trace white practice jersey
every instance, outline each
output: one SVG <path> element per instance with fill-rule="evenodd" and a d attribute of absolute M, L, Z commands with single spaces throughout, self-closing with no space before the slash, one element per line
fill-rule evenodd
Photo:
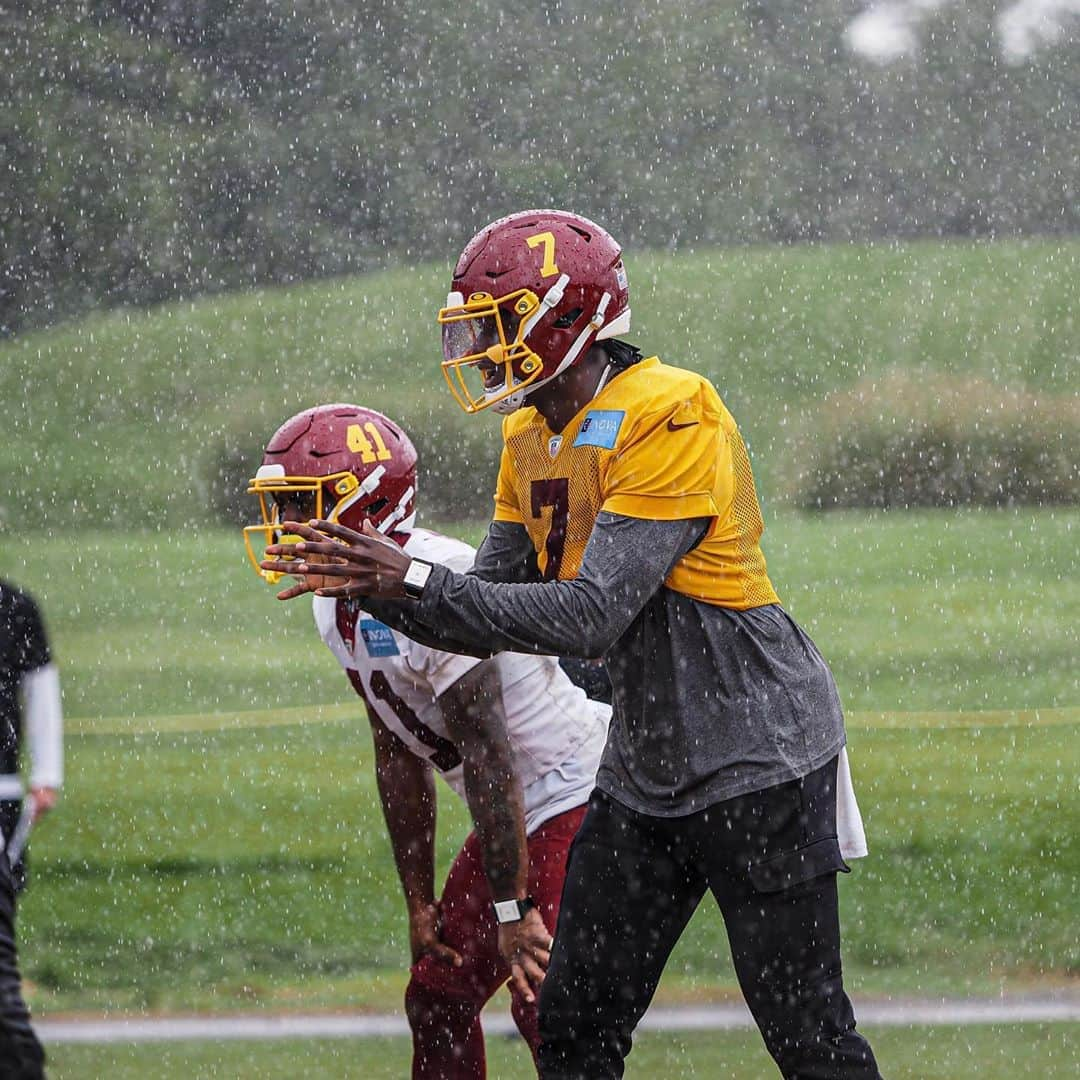
<path fill-rule="evenodd" d="M 315 596 L 314 617 L 321 636 L 341 664 L 354 687 L 383 724 L 413 753 L 429 762 L 463 799 L 465 794 L 461 756 L 449 735 L 437 698 L 481 661 L 419 644 L 369 615 L 357 602 Z M 611 707 L 591 700 L 565 675 L 556 658 L 506 652 L 495 656 L 514 768 L 524 790 L 526 831 L 530 833 L 545 821 L 588 800 L 606 738 Z M 470 568 L 476 553 L 468 544 L 426 530 L 414 529 L 404 547 L 406 554 L 462 572 Z"/>

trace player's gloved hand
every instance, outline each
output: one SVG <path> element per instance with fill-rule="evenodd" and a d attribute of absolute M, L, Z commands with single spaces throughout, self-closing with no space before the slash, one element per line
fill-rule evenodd
<path fill-rule="evenodd" d="M 535 992 L 543 981 L 548 966 L 553 939 L 539 911 L 534 908 L 525 913 L 523 919 L 513 922 L 499 924 L 499 951 L 511 970 L 511 986 L 530 1004 L 535 1001 Z"/>
<path fill-rule="evenodd" d="M 437 903 L 421 905 L 410 912 L 409 925 L 411 958 L 414 964 L 424 955 L 430 955 L 441 962 L 454 967 L 461 967 L 463 960 L 459 953 L 441 941 L 439 935 L 440 914 Z"/>
<path fill-rule="evenodd" d="M 278 599 L 290 599 L 309 591 L 332 597 L 375 596 L 397 598 L 405 596 L 403 579 L 411 560 L 398 545 L 385 537 L 365 520 L 362 533 L 323 519 L 308 524 L 290 523 L 289 532 L 304 538 L 300 543 L 271 545 L 266 548 L 266 559 L 260 563 L 261 568 L 299 577 L 306 582 L 278 593 Z"/>

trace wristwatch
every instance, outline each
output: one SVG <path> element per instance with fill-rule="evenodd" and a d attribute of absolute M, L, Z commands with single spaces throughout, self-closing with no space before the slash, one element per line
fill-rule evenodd
<path fill-rule="evenodd" d="M 419 600 L 433 568 L 433 564 L 414 558 L 409 564 L 403 577 L 403 586 L 406 597 L 415 600 Z"/>
<path fill-rule="evenodd" d="M 537 908 L 536 902 L 531 896 L 527 896 L 523 899 L 514 899 L 494 902 L 493 907 L 497 923 L 501 924 L 520 921 L 528 911 Z"/>

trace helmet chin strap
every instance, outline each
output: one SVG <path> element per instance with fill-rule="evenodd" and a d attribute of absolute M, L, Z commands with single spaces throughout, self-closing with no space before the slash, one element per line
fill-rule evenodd
<path fill-rule="evenodd" d="M 351 494 L 336 504 L 328 516 L 328 520 L 337 522 L 342 514 L 357 501 L 374 492 L 378 487 L 387 470 L 384 465 L 377 465 Z"/>
<path fill-rule="evenodd" d="M 598 335 L 603 326 L 605 312 L 612 298 L 609 293 L 604 292 L 593 315 L 586 326 L 569 348 L 551 375 L 514 391 L 491 406 L 495 412 L 504 415 L 512 413 L 521 408 L 529 394 L 552 381 L 564 372 L 578 357 L 592 335 Z M 488 394 L 485 390 L 485 397 L 493 397 L 498 392 Z M 529 331 L 535 323 L 535 319 L 528 326 Z M 527 335 L 527 331 L 521 337 L 522 342 Z M 605 370 L 604 382 L 607 374 Z"/>
<path fill-rule="evenodd" d="M 398 533 L 410 533 L 415 529 L 416 516 L 416 512 L 414 511 L 402 519 L 391 531 Z"/>
<path fill-rule="evenodd" d="M 595 335 L 598 340 L 600 330 L 604 325 L 604 314 L 611 300 L 611 293 L 605 293 L 597 304 L 593 316 L 565 354 L 552 374 L 545 378 L 514 391 L 495 403 L 490 407 L 503 416 L 514 413 L 525 404 L 525 400 L 532 391 L 537 390 L 562 375 L 571 364 L 576 361 L 590 338 Z M 536 323 L 535 317 L 530 322 L 521 340 L 525 340 L 529 331 Z M 494 397 L 499 391 L 489 393 L 485 390 L 484 397 Z M 605 382 L 608 375 L 605 371 Z"/>

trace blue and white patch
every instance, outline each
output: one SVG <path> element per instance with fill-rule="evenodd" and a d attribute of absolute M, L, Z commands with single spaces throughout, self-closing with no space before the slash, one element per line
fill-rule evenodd
<path fill-rule="evenodd" d="M 548 442 L 548 448 L 549 456 L 553 459 L 556 457 L 563 442 L 563 437 L 560 433 L 551 437 Z"/>
<path fill-rule="evenodd" d="M 401 655 L 390 627 L 374 619 L 363 619 L 360 623 L 360 631 L 369 657 L 383 657 Z"/>
<path fill-rule="evenodd" d="M 574 447 L 591 445 L 609 449 L 613 449 L 625 415 L 625 410 L 591 410 L 582 422 L 578 433 L 573 443 Z"/>

